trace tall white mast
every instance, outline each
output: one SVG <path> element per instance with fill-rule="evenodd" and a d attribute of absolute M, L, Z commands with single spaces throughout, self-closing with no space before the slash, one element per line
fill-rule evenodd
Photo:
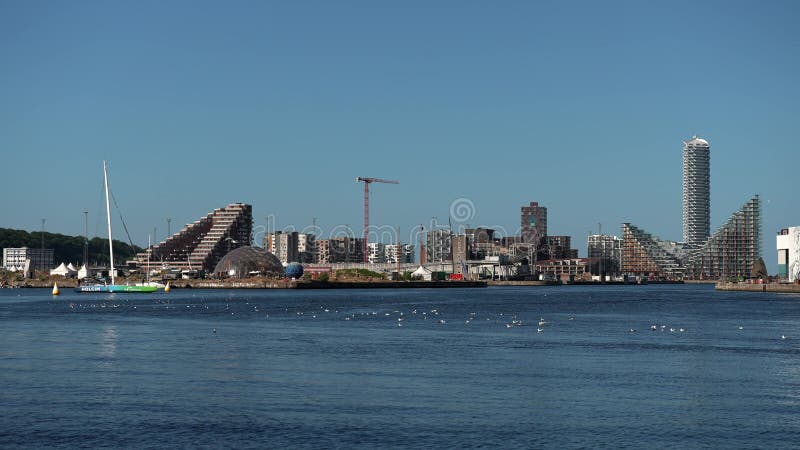
<path fill-rule="evenodd" d="M 149 282 L 149 275 L 151 270 L 150 267 L 150 259 L 152 251 L 151 242 L 151 237 L 148 233 L 148 254 L 147 265 L 146 282 L 150 283 Z"/>
<path fill-rule="evenodd" d="M 109 244 L 110 266 L 111 285 L 115 284 L 113 248 L 112 233 L 111 219 L 110 214 L 109 191 L 108 177 L 107 173 L 106 160 L 103 161 L 104 174 L 105 194 L 106 198 L 107 220 L 108 234 Z"/>

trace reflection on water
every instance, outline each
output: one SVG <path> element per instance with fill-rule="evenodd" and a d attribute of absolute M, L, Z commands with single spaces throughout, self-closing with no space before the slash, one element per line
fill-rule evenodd
<path fill-rule="evenodd" d="M 1 388 L 0 448 L 97 447 L 129 448 L 218 447 L 314 447 L 376 448 L 403 445 L 411 447 L 570 448 L 796 448 L 800 431 L 800 309 L 796 298 L 771 294 L 715 292 L 711 286 L 650 286 L 495 288 L 465 290 L 219 291 L 192 290 L 108 299 L 65 292 L 55 301 L 47 290 L 25 290 L 25 298 L 0 291 L 0 382 Z"/>
<path fill-rule="evenodd" d="M 108 325 L 103 328 L 101 346 L 99 356 L 104 359 L 111 359 L 115 358 L 117 350 L 117 346 L 118 332 L 116 326 L 112 325 Z"/>

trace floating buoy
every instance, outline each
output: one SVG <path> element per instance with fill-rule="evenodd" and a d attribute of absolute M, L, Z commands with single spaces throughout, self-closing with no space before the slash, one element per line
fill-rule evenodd
<path fill-rule="evenodd" d="M 166 293 L 170 292 L 170 284 L 168 281 L 164 289 L 165 294 Z"/>
<path fill-rule="evenodd" d="M 52 291 L 52 295 L 57 296 L 60 294 L 59 287 L 58 289 L 57 283 L 54 283 L 54 285 Z"/>

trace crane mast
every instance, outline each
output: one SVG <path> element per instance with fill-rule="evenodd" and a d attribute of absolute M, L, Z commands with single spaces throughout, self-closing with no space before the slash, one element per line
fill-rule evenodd
<path fill-rule="evenodd" d="M 399 181 L 370 177 L 357 177 L 356 182 L 364 182 L 364 201 L 363 244 L 363 262 L 368 262 L 368 244 L 369 222 L 369 185 L 372 183 L 399 184 Z"/>

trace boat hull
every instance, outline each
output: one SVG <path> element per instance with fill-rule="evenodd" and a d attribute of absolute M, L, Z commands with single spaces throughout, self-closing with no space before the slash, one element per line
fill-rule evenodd
<path fill-rule="evenodd" d="M 118 285 L 117 285 L 90 285 L 86 286 L 80 286 L 75 288 L 75 292 L 84 293 L 149 293 L 157 291 L 158 287 L 152 286 Z"/>

